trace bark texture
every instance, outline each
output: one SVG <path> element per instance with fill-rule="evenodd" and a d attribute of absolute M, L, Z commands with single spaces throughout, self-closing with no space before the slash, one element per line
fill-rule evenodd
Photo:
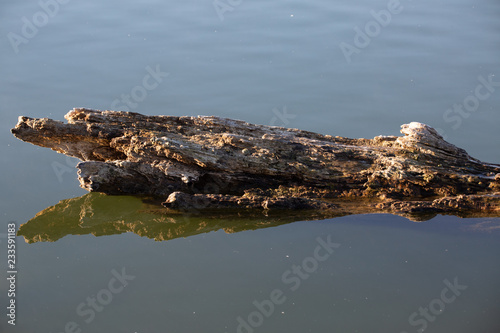
<path fill-rule="evenodd" d="M 485 163 L 471 157 L 466 151 L 447 142 L 432 128 L 424 124 L 415 122 L 401 126 L 402 136 L 378 136 L 372 139 L 352 139 L 319 134 L 300 130 L 251 124 L 236 120 L 214 117 L 147 116 L 132 112 L 108 111 L 75 108 L 66 115 L 67 123 L 44 118 L 36 119 L 21 116 L 12 132 L 17 138 L 83 160 L 78 165 L 78 177 L 82 187 L 89 191 L 117 194 L 145 195 L 166 198 L 163 206 L 180 209 L 199 206 L 203 208 L 233 208 L 336 209 L 335 200 L 371 198 L 377 200 L 381 208 L 432 211 L 474 210 L 490 212 L 494 215 L 500 213 L 500 165 Z"/>

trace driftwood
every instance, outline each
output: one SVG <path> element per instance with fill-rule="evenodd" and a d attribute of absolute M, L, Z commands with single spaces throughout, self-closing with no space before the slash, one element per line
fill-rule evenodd
<path fill-rule="evenodd" d="M 83 160 L 78 165 L 78 177 L 82 187 L 89 191 L 111 194 L 128 194 L 161 197 L 167 200 L 162 205 L 173 209 L 200 208 L 264 208 L 336 210 L 341 202 L 356 202 L 361 205 L 368 201 L 383 211 L 421 212 L 480 211 L 494 217 L 500 215 L 500 165 L 485 163 L 471 157 L 463 150 L 447 142 L 432 128 L 424 124 L 414 122 L 401 126 L 404 136 L 378 136 L 372 139 L 352 139 L 319 134 L 300 130 L 251 124 L 241 121 L 215 117 L 146 116 L 137 113 L 76 108 L 65 115 L 66 123 L 45 118 L 37 119 L 21 116 L 12 132 L 17 138 Z"/>

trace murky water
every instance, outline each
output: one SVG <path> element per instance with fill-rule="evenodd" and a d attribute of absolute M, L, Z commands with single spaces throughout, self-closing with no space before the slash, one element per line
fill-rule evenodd
<path fill-rule="evenodd" d="M 19 115 L 60 119 L 72 107 L 127 110 L 149 114 L 224 116 L 261 124 L 301 128 L 325 134 L 358 137 L 399 134 L 399 125 L 418 120 L 440 129 L 447 140 L 467 150 L 474 157 L 499 164 L 500 86 L 500 4 L 496 1 L 353 1 L 247 1 L 119 2 L 32 0 L 0 4 L 1 49 L 0 134 L 2 154 L 0 193 L 2 274 L 7 277 L 7 222 L 25 223 L 39 212 L 64 200 L 86 194 L 76 183 L 75 160 L 16 140 L 9 132 Z M 3 307 L 0 332 L 334 332 L 500 332 L 499 218 L 465 219 L 443 215 L 418 223 L 393 215 L 362 215 L 315 221 L 299 216 L 233 216 L 209 219 L 204 216 L 164 216 L 127 197 L 85 206 L 85 197 L 66 211 L 41 215 L 23 226 L 26 238 L 17 236 L 16 327 L 7 323 L 8 282 L 0 282 Z"/>

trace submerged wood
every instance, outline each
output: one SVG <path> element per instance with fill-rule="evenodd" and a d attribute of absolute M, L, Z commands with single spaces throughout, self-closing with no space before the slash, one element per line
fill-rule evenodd
<path fill-rule="evenodd" d="M 378 136 L 372 139 L 352 139 L 319 134 L 300 130 L 251 124 L 241 121 L 216 117 L 147 116 L 136 113 L 75 108 L 66 115 L 67 123 L 44 118 L 38 119 L 21 116 L 12 132 L 17 138 L 83 160 L 77 165 L 80 184 L 85 190 L 110 194 L 129 194 L 165 197 L 164 206 L 175 209 L 200 208 L 318 209 L 335 211 L 339 206 L 335 201 L 349 199 L 363 203 L 366 198 L 377 201 L 380 209 L 398 211 L 477 211 L 490 212 L 491 216 L 500 214 L 500 165 L 485 163 L 471 157 L 466 151 L 447 142 L 432 128 L 424 124 L 415 122 L 401 126 L 402 136 Z"/>

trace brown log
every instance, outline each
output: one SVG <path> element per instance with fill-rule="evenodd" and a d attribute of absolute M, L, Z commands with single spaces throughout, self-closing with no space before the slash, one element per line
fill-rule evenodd
<path fill-rule="evenodd" d="M 67 123 L 44 118 L 40 119 L 21 117 L 12 132 L 17 138 L 82 160 L 77 167 L 81 187 L 89 191 L 117 194 L 145 195 L 165 198 L 164 206 L 175 208 L 186 208 L 202 201 L 204 208 L 231 208 L 336 209 L 335 200 L 360 200 L 366 198 L 377 200 L 381 206 L 432 211 L 466 210 L 487 211 L 497 215 L 500 210 L 500 165 L 482 162 L 471 157 L 466 151 L 447 142 L 430 126 L 415 122 L 401 126 L 402 136 L 378 136 L 372 139 L 352 139 L 319 134 L 301 130 L 250 124 L 242 121 L 216 117 L 147 116 L 132 112 L 108 111 L 75 108 L 66 115 Z"/>

